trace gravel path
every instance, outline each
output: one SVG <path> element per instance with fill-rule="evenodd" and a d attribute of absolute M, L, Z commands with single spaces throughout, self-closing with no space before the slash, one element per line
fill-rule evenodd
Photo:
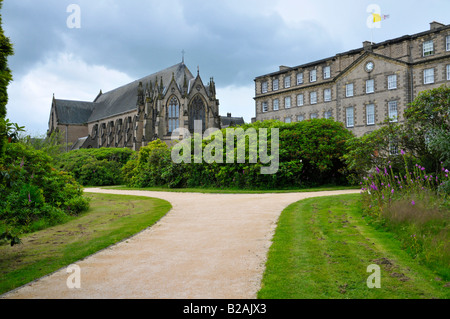
<path fill-rule="evenodd" d="M 164 199 L 172 203 L 173 209 L 154 226 L 125 241 L 99 252 L 76 263 L 81 269 L 81 289 L 68 289 L 66 282 L 69 275 L 65 268 L 2 296 L 4 298 L 77 299 L 102 298 L 115 299 L 254 299 L 259 290 L 267 254 L 279 215 L 284 208 L 292 203 L 305 198 L 355 193 L 359 190 L 305 193 L 263 194 L 210 194 L 109 190 L 92 188 L 84 190 L 88 192 L 146 196 Z"/>

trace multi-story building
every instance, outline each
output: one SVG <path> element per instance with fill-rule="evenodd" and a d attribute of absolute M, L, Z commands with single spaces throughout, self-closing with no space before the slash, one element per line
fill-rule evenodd
<path fill-rule="evenodd" d="M 408 35 L 378 43 L 364 42 L 362 48 L 338 54 L 332 57 L 293 67 L 280 66 L 279 71 L 260 76 L 255 79 L 256 93 L 255 99 L 256 111 L 256 121 L 276 119 L 286 122 L 299 121 L 316 118 L 332 118 L 342 123 L 358 137 L 379 128 L 381 123 L 388 119 L 394 122 L 404 122 L 403 111 L 421 91 L 450 84 L 450 25 L 432 22 L 428 31 L 412 35 Z"/>

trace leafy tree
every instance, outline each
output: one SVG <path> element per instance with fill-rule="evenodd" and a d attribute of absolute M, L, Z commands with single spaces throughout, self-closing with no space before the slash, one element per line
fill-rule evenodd
<path fill-rule="evenodd" d="M 12 80 L 12 76 L 11 71 L 8 66 L 7 61 L 8 56 L 13 55 L 13 48 L 9 38 L 5 36 L 2 26 L 2 19 L 0 13 L 0 159 L 2 158 L 4 151 L 4 146 L 6 142 L 6 124 L 5 120 L 6 114 L 6 106 L 8 101 L 7 88 L 9 84 Z M 0 11 L 2 7 L 2 0 L 0 0 Z"/>

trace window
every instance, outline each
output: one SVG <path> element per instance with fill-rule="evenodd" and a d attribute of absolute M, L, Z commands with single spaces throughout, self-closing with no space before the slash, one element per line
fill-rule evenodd
<path fill-rule="evenodd" d="M 332 117 L 332 112 L 330 111 L 326 111 L 324 114 L 324 118 L 327 119 L 333 118 Z"/>
<path fill-rule="evenodd" d="M 354 87 L 353 83 L 351 83 L 346 85 L 346 97 L 352 97 L 354 94 Z"/>
<path fill-rule="evenodd" d="M 354 111 L 353 107 L 348 107 L 346 110 L 346 126 L 349 127 L 353 127 L 354 125 Z"/>
<path fill-rule="evenodd" d="M 331 89 L 325 89 L 324 92 L 324 101 L 327 102 L 331 101 Z"/>
<path fill-rule="evenodd" d="M 302 121 L 304 120 L 304 116 L 302 115 L 298 115 L 297 117 L 297 121 L 301 122 Z"/>
<path fill-rule="evenodd" d="M 423 56 L 429 56 L 434 54 L 434 45 L 433 41 L 427 41 L 423 43 Z"/>
<path fill-rule="evenodd" d="M 446 68 L 447 80 L 450 81 L 450 65 L 447 65 Z"/>
<path fill-rule="evenodd" d="M 273 102 L 273 109 L 274 111 L 278 111 L 279 109 L 279 101 L 278 99 L 274 99 Z"/>
<path fill-rule="evenodd" d="M 323 68 L 323 78 L 326 79 L 330 78 L 331 76 L 331 71 L 330 66 L 327 66 Z"/>
<path fill-rule="evenodd" d="M 262 112 L 268 112 L 268 103 L 266 102 L 262 102 Z"/>
<path fill-rule="evenodd" d="M 450 51 L 450 35 L 448 36 L 446 36 L 446 51 Z"/>
<path fill-rule="evenodd" d="M 178 101 L 174 96 L 170 101 L 170 103 L 168 107 L 168 132 L 170 133 L 174 131 L 178 128 L 179 128 L 179 105 Z"/>
<path fill-rule="evenodd" d="M 291 118 L 290 117 L 286 117 L 285 119 L 285 123 L 291 123 Z"/>
<path fill-rule="evenodd" d="M 388 104 L 389 118 L 390 122 L 397 122 L 398 120 L 398 114 L 397 101 L 390 101 Z"/>
<path fill-rule="evenodd" d="M 310 95 L 310 104 L 316 104 L 317 102 L 317 92 L 311 92 Z"/>
<path fill-rule="evenodd" d="M 432 68 L 424 70 L 424 84 L 429 84 L 434 83 L 434 70 L 435 69 Z"/>
<path fill-rule="evenodd" d="M 369 94 L 374 92 L 374 81 L 372 78 L 371 80 L 367 80 L 366 83 L 366 93 Z"/>
<path fill-rule="evenodd" d="M 310 116 L 311 119 L 317 119 L 318 117 L 318 113 L 312 113 Z"/>
<path fill-rule="evenodd" d="M 297 76 L 297 85 L 303 84 L 303 73 L 298 73 Z"/>
<path fill-rule="evenodd" d="M 289 88 L 291 85 L 291 80 L 290 76 L 286 76 L 284 79 L 284 86 L 285 88 Z"/>
<path fill-rule="evenodd" d="M 273 82 L 273 91 L 277 91 L 279 88 L 279 81 L 278 79 L 274 79 Z"/>
<path fill-rule="evenodd" d="M 317 71 L 315 70 L 311 70 L 310 73 L 310 82 L 316 82 L 317 80 Z"/>
<path fill-rule="evenodd" d="M 304 96 L 303 94 L 299 94 L 297 97 L 297 106 L 303 106 L 304 104 Z"/>
<path fill-rule="evenodd" d="M 262 86 L 261 91 L 263 93 L 267 93 L 268 91 L 268 82 L 266 81 L 264 82 L 262 82 Z"/>
<path fill-rule="evenodd" d="M 391 75 L 389 76 L 388 77 L 388 88 L 389 90 L 396 89 L 397 89 L 397 75 Z"/>
<path fill-rule="evenodd" d="M 285 109 L 287 109 L 291 108 L 291 97 L 286 97 L 285 100 Z"/>
<path fill-rule="evenodd" d="M 374 104 L 370 104 L 366 106 L 366 111 L 367 125 L 374 125 L 375 123 L 375 115 Z"/>
<path fill-rule="evenodd" d="M 398 147 L 397 143 L 393 142 L 389 142 L 389 151 L 390 155 L 398 155 Z"/>

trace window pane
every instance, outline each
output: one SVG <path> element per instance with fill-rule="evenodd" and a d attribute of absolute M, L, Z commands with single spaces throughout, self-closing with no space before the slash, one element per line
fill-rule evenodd
<path fill-rule="evenodd" d="M 267 93 L 268 89 L 268 82 L 263 82 L 262 85 L 262 93 Z"/>
<path fill-rule="evenodd" d="M 388 77 L 388 89 L 396 89 L 397 87 L 397 75 L 392 75 Z"/>
<path fill-rule="evenodd" d="M 297 73 L 297 85 L 304 83 L 303 82 L 303 73 L 299 73 L 298 75 Z"/>
<path fill-rule="evenodd" d="M 346 87 L 346 97 L 352 97 L 354 93 L 353 90 L 353 83 L 349 84 L 347 84 Z"/>
<path fill-rule="evenodd" d="M 330 66 L 326 66 L 328 67 L 324 67 L 324 79 L 330 78 L 331 77 Z"/>
<path fill-rule="evenodd" d="M 374 81 L 373 79 L 371 80 L 367 80 L 366 83 L 366 93 L 373 93 L 374 91 Z"/>
<path fill-rule="evenodd" d="M 297 106 L 303 106 L 304 104 L 304 96 L 303 94 L 299 94 L 297 97 Z"/>
<path fill-rule="evenodd" d="M 346 109 L 346 121 L 347 127 L 353 127 L 354 125 L 354 116 L 353 107 L 351 107 Z"/>
<path fill-rule="evenodd" d="M 372 104 L 366 106 L 367 120 L 367 125 L 371 125 L 375 124 L 375 118 L 374 109 L 374 105 Z"/>
<path fill-rule="evenodd" d="M 316 113 L 312 113 L 310 117 L 312 118 L 310 119 L 317 119 L 318 118 L 318 114 Z"/>
<path fill-rule="evenodd" d="M 275 91 L 279 89 L 279 81 L 278 79 L 274 79 L 273 82 L 273 90 Z"/>
<path fill-rule="evenodd" d="M 263 112 L 267 112 L 268 110 L 268 106 L 267 102 L 263 102 L 262 105 L 262 110 Z"/>
<path fill-rule="evenodd" d="M 450 80 L 450 65 L 448 65 L 446 66 L 447 80 Z"/>
<path fill-rule="evenodd" d="M 325 89 L 324 92 L 324 101 L 327 102 L 331 101 L 331 89 Z"/>
<path fill-rule="evenodd" d="M 285 88 L 289 88 L 291 85 L 291 81 L 290 76 L 286 76 L 288 77 L 285 77 L 284 84 L 285 82 L 284 86 Z"/>
<path fill-rule="evenodd" d="M 433 41 L 425 41 L 423 45 L 423 56 L 428 56 L 434 54 L 434 46 Z"/>
<path fill-rule="evenodd" d="M 391 122 L 397 122 L 398 114 L 397 101 L 391 101 L 388 103 L 389 113 L 389 118 Z"/>
<path fill-rule="evenodd" d="M 332 116 L 332 112 L 331 111 L 327 111 L 326 113 L 325 111 L 324 118 L 326 119 L 330 119 Z"/>
<path fill-rule="evenodd" d="M 450 36 L 447 36 L 446 39 L 446 51 L 450 51 Z"/>
<path fill-rule="evenodd" d="M 297 122 L 298 120 L 299 122 L 304 120 L 304 116 L 303 115 L 299 115 L 297 118 Z"/>
<path fill-rule="evenodd" d="M 273 110 L 275 111 L 279 110 L 279 100 L 277 99 L 276 98 L 273 102 Z"/>
<path fill-rule="evenodd" d="M 314 82 L 318 79 L 317 78 L 316 70 L 311 70 L 310 73 L 310 82 Z"/>
<path fill-rule="evenodd" d="M 316 104 L 317 102 L 317 92 L 311 92 L 310 95 L 310 103 L 312 104 Z"/>
<path fill-rule="evenodd" d="M 285 123 L 291 123 L 291 118 L 290 117 L 286 117 L 285 119 Z"/>
<path fill-rule="evenodd" d="M 430 68 L 432 69 L 428 69 L 424 70 L 424 84 L 427 84 L 434 83 L 434 69 Z"/>
<path fill-rule="evenodd" d="M 286 109 L 291 107 L 291 99 L 290 97 L 286 97 L 285 100 L 285 107 Z"/>

